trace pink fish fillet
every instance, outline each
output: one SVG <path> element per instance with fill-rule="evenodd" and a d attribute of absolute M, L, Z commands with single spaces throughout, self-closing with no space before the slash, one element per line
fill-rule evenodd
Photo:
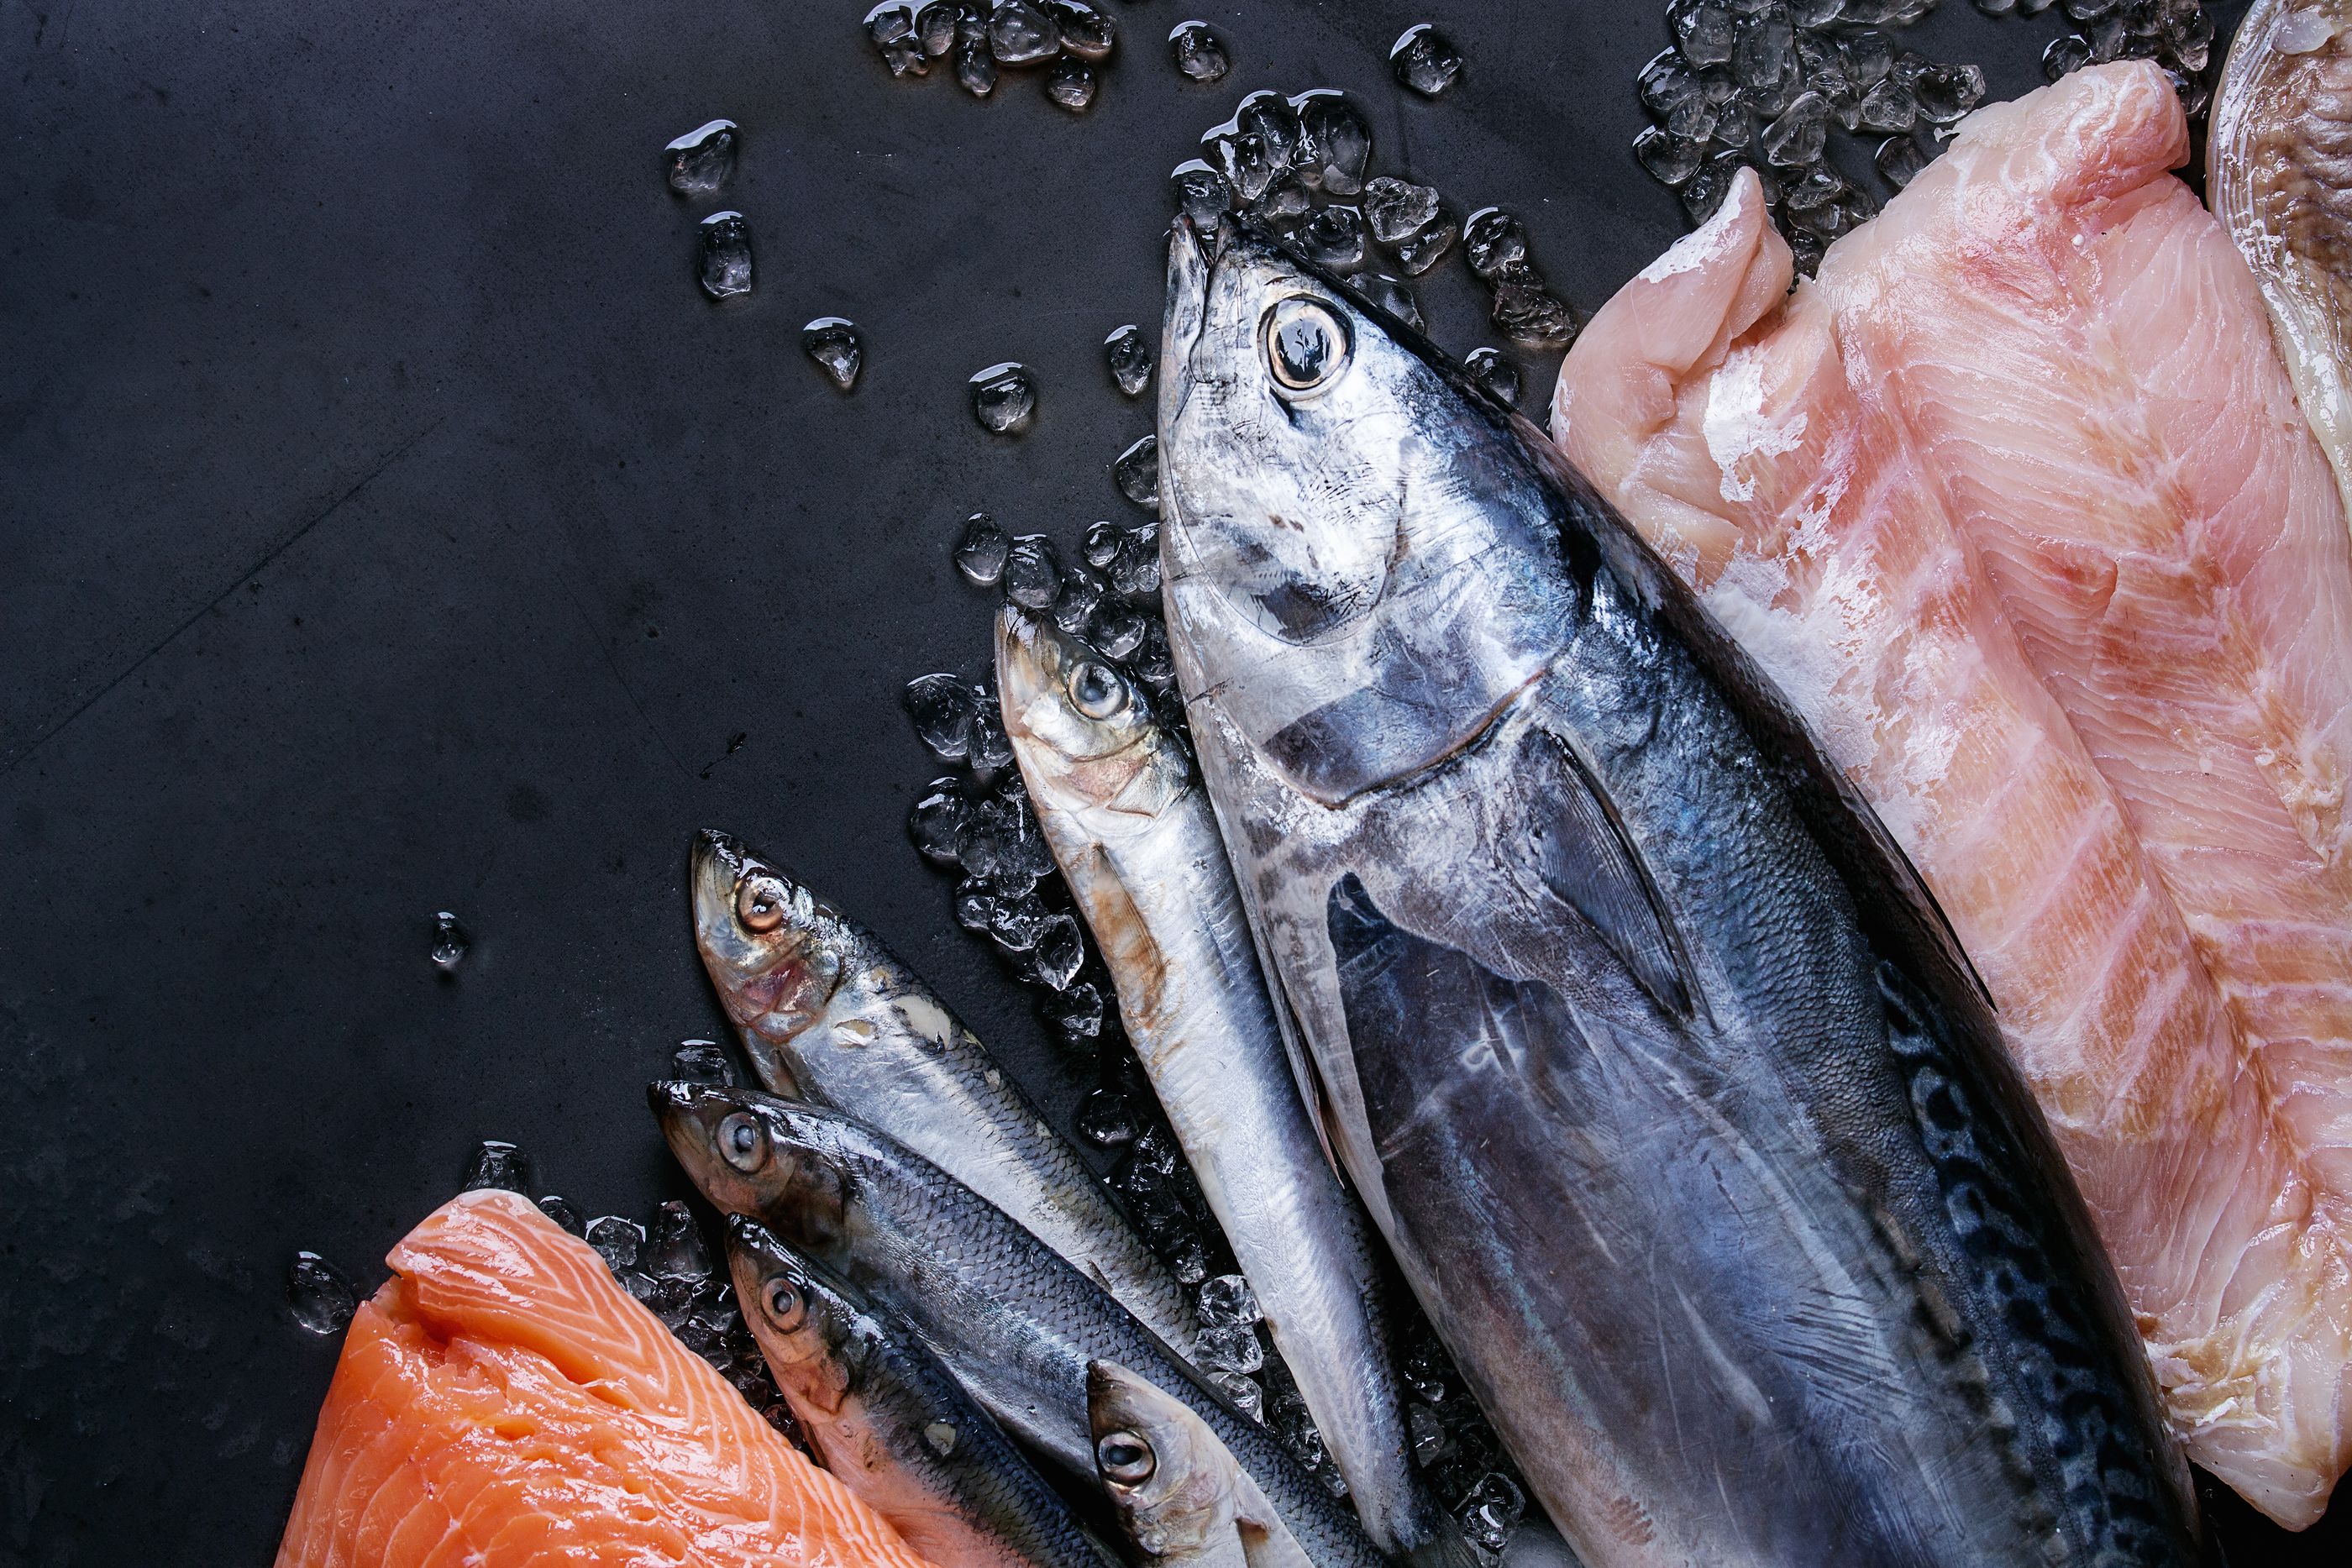
<path fill-rule="evenodd" d="M 2284 1525 L 2311 1524 L 2352 1456 L 2352 1228 L 2338 1123 L 2352 1097 L 2341 1022 L 2277 1025 L 2291 997 L 2304 1019 L 2340 1018 L 2347 1000 L 2347 903 L 2317 895 L 2344 873 L 2333 844 L 2251 838 L 2242 824 L 2268 800 L 2277 818 L 2314 817 L 2313 772 L 2337 778 L 2348 705 L 2332 692 L 2352 650 L 2352 554 L 2326 467 L 2296 413 L 2252 284 L 2224 236 L 2165 169 L 2186 155 L 2180 111 L 2152 67 L 2097 68 L 1969 120 L 1954 147 L 1874 221 L 1832 246 L 1819 281 L 1786 294 L 1790 261 L 1748 174 L 1716 217 L 1631 283 L 1595 317 L 1564 365 L 1553 412 L 1560 442 L 1790 693 L 1925 873 L 1997 999 L 2008 1042 L 2054 1127 L 2124 1280 L 2173 1422 L 2195 1458 Z M 2269 720 L 2262 774 L 2196 766 L 2222 717 L 2240 729 Z M 2274 577 L 2297 593 L 2256 621 L 2244 601 Z M 2307 783 L 2294 798 L 2246 783 L 2293 768 Z M 2175 364 L 2160 350 L 2188 333 L 2195 350 Z"/>

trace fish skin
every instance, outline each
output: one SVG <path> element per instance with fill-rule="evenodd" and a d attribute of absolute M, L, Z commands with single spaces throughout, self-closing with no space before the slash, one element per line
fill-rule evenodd
<path fill-rule="evenodd" d="M 1134 1550 L 1149 1561 L 1185 1568 L 1299 1568 L 1309 1560 L 1276 1519 L 1265 1499 L 1213 1431 L 1183 1403 L 1113 1362 L 1095 1361 L 1087 1366 L 1087 1413 L 1098 1478 Z M 1146 1457 L 1146 1472 L 1139 1477 L 1124 1469 L 1139 1450 Z"/>
<path fill-rule="evenodd" d="M 1210 805 L 1181 742 L 1161 730 L 1142 687 L 1049 622 L 1007 604 L 997 622 L 996 661 L 1005 726 L 1043 831 L 1112 973 L 1123 1026 L 1354 1501 L 1374 1543 L 1396 1552 L 1447 1542 L 1459 1532 L 1414 1475 L 1376 1254 L 1362 1215 L 1332 1169 L 1303 1103 Z M 1075 706 L 1067 685 L 1080 670 L 1098 671 L 1120 695 L 1116 712 L 1093 719 Z"/>
<path fill-rule="evenodd" d="M 359 1310 L 348 1330 L 276 1560 L 278 1568 L 419 1568 L 453 1563 L 508 1568 L 551 1563 L 676 1564 L 679 1568 L 926 1568 L 894 1529 L 832 1476 L 815 1468 L 622 1287 L 597 1254 L 516 1193 L 483 1188 L 460 1194 L 423 1220 L 388 1256 L 395 1276 Z"/>
<path fill-rule="evenodd" d="M 706 1198 L 723 1211 L 756 1218 L 794 1249 L 861 1293 L 897 1311 L 1006 1430 L 1082 1481 L 1095 1474 L 1086 1404 L 1087 1363 L 1113 1360 L 1188 1404 L 1236 1457 L 1318 1568 L 1376 1568 L 1383 1561 L 1349 1510 L 1294 1461 L 1265 1427 L 1234 1411 L 1189 1364 L 1093 1281 L 992 1206 L 887 1137 L 842 1113 L 730 1086 L 656 1082 L 648 1095 L 672 1151 Z M 756 1149 L 745 1169 L 720 1153 L 731 1136 Z"/>
<path fill-rule="evenodd" d="M 1198 1328 L 1191 1301 L 1076 1152 L 928 985 L 876 937 L 782 870 L 729 835 L 706 830 L 695 838 L 690 872 L 698 947 L 762 1083 L 773 1092 L 854 1113 L 972 1188 L 1094 1278 L 1165 1340 L 1189 1347 Z M 758 877 L 773 878 L 783 892 L 782 922 L 764 934 L 747 927 L 738 915 L 738 889 Z"/>
<path fill-rule="evenodd" d="M 2175 1429 L 2194 1458 L 2283 1524 L 2309 1524 L 2352 1451 L 2345 1373 L 2352 1359 L 2352 1234 L 2182 914 L 2094 758 L 2035 670 L 1922 450 L 1890 410 L 1895 394 L 1849 367 L 1828 294 L 1808 284 L 1788 295 L 1789 261 L 1751 176 L 1738 183 L 1717 218 L 1669 251 L 1598 311 L 1564 364 L 1552 417 L 1561 444 L 1794 697 L 1932 883 L 1992 989 L 2008 1048 L 2042 1103 L 2124 1281 Z M 1948 263 L 1955 248 L 1937 244 L 1916 252 L 1920 266 Z M 2020 401 L 2042 377 L 2018 375 L 1999 394 Z"/>
<path fill-rule="evenodd" d="M 2196 1508 L 2089 1221 L 1925 891 L 1778 695 L 1630 530 L 1529 425 L 1493 403 L 1434 350 L 1266 238 L 1225 226 L 1212 257 L 1181 220 L 1172 246 L 1160 409 L 1163 582 L 1195 742 L 1252 918 L 1312 1052 L 1337 1147 L 1427 1310 L 1553 1521 L 1591 1564 L 2190 1563 Z M 1320 390 L 1286 398 L 1264 368 L 1262 317 L 1293 296 L 1311 301 L 1344 341 Z"/>
<path fill-rule="evenodd" d="M 741 1312 L 794 1416 L 825 1469 L 893 1524 L 911 1547 L 942 1568 L 1118 1568 L 1117 1561 L 1092 1540 L 1073 1512 L 908 1327 L 884 1310 L 862 1301 L 753 1220 L 729 1217 L 729 1262 Z"/>
<path fill-rule="evenodd" d="M 2260 288 L 2299 402 L 2330 463 L 2347 516 L 2352 516 L 2352 12 L 2339 0 L 2257 0 L 2236 27 L 2211 102 L 2208 123 L 2207 190 L 2211 207 L 2249 264 Z"/>

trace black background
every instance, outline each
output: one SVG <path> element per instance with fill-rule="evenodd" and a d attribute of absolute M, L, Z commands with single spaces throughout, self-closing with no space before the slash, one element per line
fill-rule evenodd
<path fill-rule="evenodd" d="M 1339 86 L 1363 95 L 1387 168 L 1522 212 L 1554 284 L 1589 310 L 1683 229 L 1678 205 L 1632 164 L 1633 75 L 1665 37 L 1654 4 L 1260 4 L 1193 12 L 1122 2 L 1123 45 L 1094 113 L 1075 120 L 1017 73 L 985 104 L 942 81 L 891 82 L 856 26 L 864 0 L 317 5 L 9 0 L 0 10 L 6 174 L 0 199 L 0 1563 L 260 1562 L 273 1548 L 337 1348 L 288 1320 L 282 1275 L 295 1248 L 316 1248 L 373 1289 L 388 1245 L 455 1187 L 475 1139 L 509 1137 L 592 1215 L 678 1193 L 641 1095 L 680 1037 L 723 1033 L 689 940 L 682 874 L 690 829 L 727 826 L 788 861 L 887 936 L 1064 1115 L 1072 1099 L 1022 993 L 959 931 L 901 824 L 929 767 L 894 701 L 913 673 L 982 667 L 986 612 L 945 558 L 966 511 L 1073 539 L 1089 518 L 1122 513 L 1107 465 L 1150 421 L 1109 388 L 1098 344 L 1115 325 L 1158 320 L 1165 172 L 1249 89 Z M 1907 42 L 1985 64 L 2000 96 L 2030 87 L 2056 17 L 1993 22 L 1954 0 Z M 748 303 L 714 308 L 691 281 L 696 221 L 723 204 L 751 222 L 760 283 Z M 662 143 L 721 114 L 744 127 L 740 172 L 717 201 L 681 202 L 660 179 Z M 1404 26 L 1436 18 L 1470 57 L 1463 85 L 1437 105 L 1402 101 L 1383 57 Z M 1035 367 L 1041 411 L 1025 440 L 989 438 L 968 416 L 964 378 L 1004 358 Z M 854 396 L 837 396 L 800 353 L 801 323 L 827 313 L 861 323 L 869 365 Z M 1178 78 L 1159 40 L 1188 14 L 1223 29 L 1236 68 L 1207 89 Z M 477 938 L 454 980 L 428 963 L 433 913 L 450 907 Z M 1458 352 L 1483 340 L 1466 289 L 1429 298 L 1436 335 Z M 2284 1562 L 2289 1548 L 2231 1504 L 2240 1563 Z"/>

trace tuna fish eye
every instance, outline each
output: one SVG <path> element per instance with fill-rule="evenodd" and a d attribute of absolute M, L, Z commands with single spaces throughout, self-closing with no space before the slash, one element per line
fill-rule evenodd
<path fill-rule="evenodd" d="M 791 896 L 782 880 L 770 873 L 761 872 L 748 876 L 738 885 L 737 917 L 746 928 L 756 933 L 771 932 L 783 922 Z"/>
<path fill-rule="evenodd" d="M 1127 689 L 1115 672 L 1104 664 L 1089 660 L 1078 664 L 1069 674 L 1066 690 L 1071 703 L 1083 716 L 1095 720 L 1108 720 L 1117 716 L 1127 705 Z"/>
<path fill-rule="evenodd" d="M 1347 329 L 1338 317 L 1319 300 L 1305 297 L 1292 297 L 1277 302 L 1265 315 L 1265 351 L 1270 371 L 1278 386 L 1292 392 L 1311 392 L 1335 379 L 1346 361 L 1349 347 Z"/>
<path fill-rule="evenodd" d="M 789 1331 L 798 1326 L 805 1314 L 805 1304 L 801 1292 L 789 1279 L 779 1276 L 771 1280 L 765 1288 L 763 1305 L 768 1316 L 778 1328 Z"/>
<path fill-rule="evenodd" d="M 769 1154 L 767 1134 L 758 1118 L 749 1112 L 738 1111 L 728 1115 L 719 1124 L 717 1140 L 720 1155 L 730 1165 L 745 1173 L 756 1172 L 765 1164 Z"/>
<path fill-rule="evenodd" d="M 1156 1458 L 1150 1447 L 1136 1433 L 1121 1430 L 1106 1435 L 1097 1445 L 1097 1462 L 1103 1475 L 1108 1479 L 1131 1486 L 1149 1480 L 1156 1468 Z"/>

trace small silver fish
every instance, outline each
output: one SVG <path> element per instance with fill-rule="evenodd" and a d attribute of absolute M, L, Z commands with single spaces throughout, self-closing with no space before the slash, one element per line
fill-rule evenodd
<path fill-rule="evenodd" d="M 1006 728 L 1045 835 L 1096 937 L 1117 986 L 1122 1022 L 1370 1536 L 1385 1551 L 1405 1553 L 1455 1536 L 1454 1524 L 1420 1484 L 1410 1462 L 1402 1393 L 1380 1301 L 1380 1271 L 1366 1222 L 1334 1172 L 1303 1103 L 1211 807 L 1183 746 L 1159 726 L 1143 688 L 1050 622 L 1008 604 L 997 622 L 996 662 Z"/>
<path fill-rule="evenodd" d="M 729 1217 L 729 1260 L 740 1306 L 780 1389 L 824 1468 L 890 1522 L 915 1551 L 940 1568 L 1118 1568 L 1062 1500 L 908 1326 L 881 1307 L 863 1302 L 754 1220 Z"/>
<path fill-rule="evenodd" d="M 1087 1408 L 1098 1478 L 1130 1542 L 1144 1558 L 1173 1568 L 1304 1568 L 1309 1560 L 1281 1524 L 1268 1502 L 1213 1431 L 1184 1404 L 1115 1363 L 1096 1360 L 1087 1367 Z"/>
<path fill-rule="evenodd" d="M 773 1092 L 852 1112 L 969 1186 L 1085 1271 L 1168 1342 L 1190 1347 L 1198 1326 L 1186 1293 L 1136 1231 L 1076 1152 L 932 991 L 877 938 L 775 865 L 725 834 L 705 830 L 695 841 L 690 869 L 697 939 L 704 962 L 762 1082 Z"/>

